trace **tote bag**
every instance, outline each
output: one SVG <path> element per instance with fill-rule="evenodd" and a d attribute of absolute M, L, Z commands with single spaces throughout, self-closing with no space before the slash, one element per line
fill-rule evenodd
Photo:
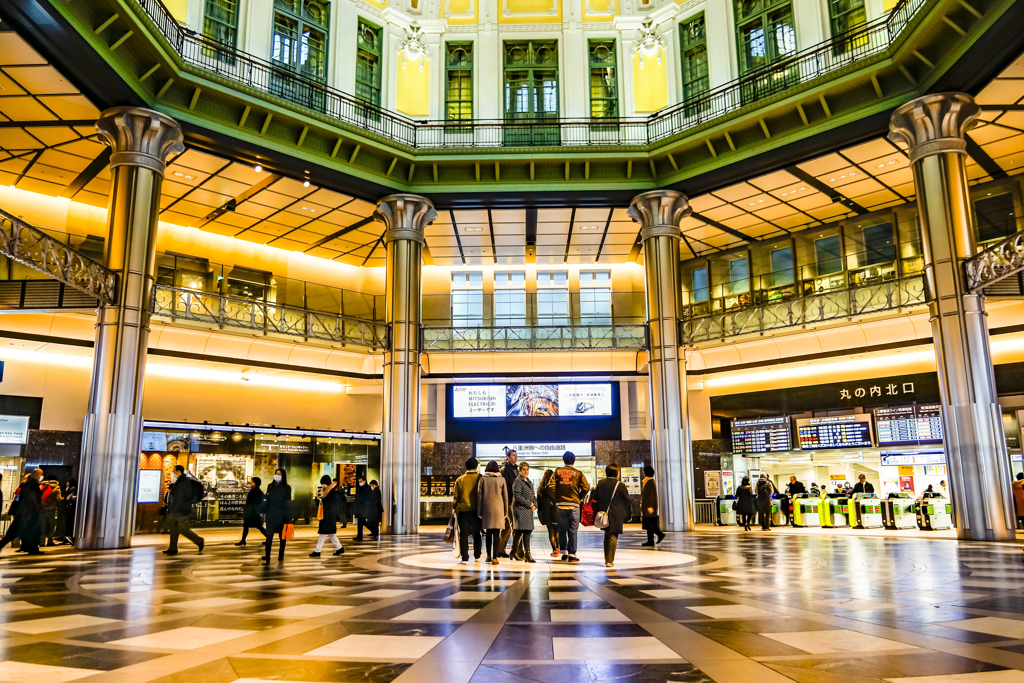
<path fill-rule="evenodd" d="M 594 526 L 599 529 L 604 529 L 609 526 L 608 511 L 598 511 L 594 517 Z M 609 504 L 609 510 L 614 501 L 617 490 L 621 482 L 616 482 Z"/>
<path fill-rule="evenodd" d="M 284 524 L 283 527 L 281 537 L 284 540 L 290 540 L 294 539 L 294 524 Z"/>

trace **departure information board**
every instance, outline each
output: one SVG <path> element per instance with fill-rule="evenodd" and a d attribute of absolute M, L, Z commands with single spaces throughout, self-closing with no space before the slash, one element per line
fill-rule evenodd
<path fill-rule="evenodd" d="M 732 444 L 732 453 L 742 455 L 786 451 L 792 450 L 792 437 L 791 422 L 789 417 L 747 418 L 739 418 L 733 419 L 731 428 Z"/>
<path fill-rule="evenodd" d="M 801 419 L 796 420 L 800 450 L 838 449 L 843 448 L 864 448 L 873 446 L 871 435 L 871 414 L 861 414 L 858 415 L 835 416 Z"/>
<path fill-rule="evenodd" d="M 943 438 L 940 408 L 939 403 L 875 409 L 874 413 L 879 445 L 908 445 L 941 443 Z"/>

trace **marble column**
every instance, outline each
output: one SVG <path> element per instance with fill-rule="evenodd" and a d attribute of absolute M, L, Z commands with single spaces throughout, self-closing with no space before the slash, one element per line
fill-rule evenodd
<path fill-rule="evenodd" d="M 925 278 L 941 397 L 945 453 L 959 539 L 1009 541 L 1015 538 L 1014 506 L 1011 491 L 1010 470 L 992 364 L 983 295 L 968 293 L 962 261 L 976 253 L 975 232 L 965 169 L 966 149 L 965 135 L 977 122 L 981 111 L 969 95 L 955 92 L 927 95 L 899 107 L 891 117 L 889 138 L 908 146 L 917 197 L 925 260 Z"/>
<path fill-rule="evenodd" d="M 436 212 L 429 199 L 411 194 L 395 194 L 381 199 L 373 216 L 385 225 L 384 240 L 386 247 L 386 321 L 391 329 L 383 364 L 383 385 L 384 393 L 381 458 L 381 486 L 384 508 L 383 528 L 395 535 L 418 533 L 421 464 L 420 411 L 421 378 L 420 365 L 421 340 L 422 250 L 425 243 L 424 228 L 436 218 Z"/>
<path fill-rule="evenodd" d="M 679 326 L 681 314 L 680 253 L 680 221 L 692 211 L 685 196 L 677 191 L 659 190 L 634 197 L 627 214 L 641 226 L 640 234 L 644 250 L 645 280 L 650 349 L 649 374 L 652 460 L 659 489 L 660 512 L 662 528 L 667 531 L 691 531 L 694 523 L 693 462 L 688 424 L 685 361 L 680 345 Z"/>
<path fill-rule="evenodd" d="M 120 276 L 115 302 L 98 309 L 94 362 L 87 415 L 84 420 L 76 530 L 77 547 L 84 549 L 110 549 L 130 547 L 133 529 L 140 453 L 143 387 L 148 342 L 150 311 L 155 271 L 158 216 L 165 161 L 171 153 L 184 151 L 182 131 L 176 121 L 155 111 L 131 107 L 117 107 L 104 111 L 96 124 L 101 139 L 111 147 L 110 167 L 112 175 L 104 264 Z"/>

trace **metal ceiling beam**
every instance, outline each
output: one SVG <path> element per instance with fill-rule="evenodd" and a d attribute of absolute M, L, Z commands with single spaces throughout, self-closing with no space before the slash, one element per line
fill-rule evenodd
<path fill-rule="evenodd" d="M 693 212 L 691 216 L 702 222 L 723 232 L 749 243 L 755 243 L 760 242 L 760 239 L 746 235 L 739 231 L 724 225 L 718 222 L 703 216 L 699 213 Z"/>
<path fill-rule="evenodd" d="M 998 180 L 1008 177 L 1008 174 L 1001 168 L 999 164 L 988 155 L 980 145 L 971 138 L 969 134 L 964 136 L 966 143 L 966 150 L 969 156 L 994 180 Z"/>

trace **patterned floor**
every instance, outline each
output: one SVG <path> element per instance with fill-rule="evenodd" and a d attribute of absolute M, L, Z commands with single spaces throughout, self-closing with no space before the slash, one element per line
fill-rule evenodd
<path fill-rule="evenodd" d="M 587 683 L 597 681 L 841 682 L 1024 683 L 1024 553 L 1015 545 L 958 543 L 944 540 L 720 533 L 674 534 L 657 550 L 640 549 L 641 533 L 630 531 L 620 540 L 621 566 L 607 571 L 599 560 L 600 534 L 582 533 L 583 565 L 513 565 L 457 567 L 437 533 L 356 544 L 347 538 L 344 556 L 310 559 L 311 535 L 291 543 L 285 563 L 256 564 L 260 546 L 233 547 L 234 531 L 206 532 L 208 547 L 201 557 L 187 541 L 174 559 L 159 553 L 161 538 L 142 538 L 132 551 L 93 553 L 59 550 L 38 559 L 4 553 L 0 560 L 0 683 L 114 682 L 119 683 L 349 682 Z"/>

